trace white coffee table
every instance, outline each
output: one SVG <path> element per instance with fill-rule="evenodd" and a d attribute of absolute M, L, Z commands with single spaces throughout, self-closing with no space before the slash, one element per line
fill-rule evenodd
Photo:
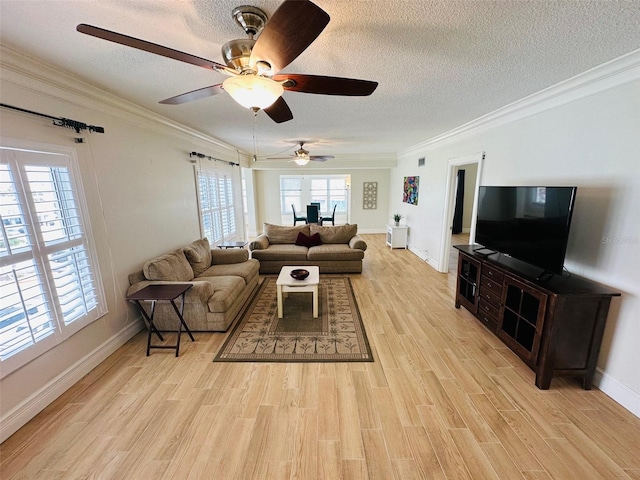
<path fill-rule="evenodd" d="M 319 270 L 319 266 L 283 266 L 276 282 L 277 292 L 278 319 L 283 317 L 283 293 L 294 292 L 313 292 L 313 317 L 318 318 L 318 298 Z M 303 280 L 295 280 L 290 274 L 293 269 L 305 269 L 309 271 L 309 276 Z"/>

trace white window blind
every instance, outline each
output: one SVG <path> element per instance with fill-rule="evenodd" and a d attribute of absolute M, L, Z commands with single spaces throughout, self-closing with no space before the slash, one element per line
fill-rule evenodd
<path fill-rule="evenodd" d="M 306 175 L 302 176 L 280 175 L 280 184 L 281 213 L 285 222 L 287 217 L 292 215 L 291 205 L 294 204 L 297 214 L 306 215 L 305 205 L 315 202 L 320 203 L 320 214 L 327 216 L 332 214 L 334 206 L 336 206 L 336 213 L 346 216 L 348 212 L 348 200 L 350 176 L 346 175 Z"/>
<path fill-rule="evenodd" d="M 316 177 L 311 179 L 311 202 L 315 202 L 320 203 L 320 212 L 325 215 L 330 214 L 336 205 L 336 213 L 347 213 L 347 182 L 345 177 Z"/>
<path fill-rule="evenodd" d="M 302 177 L 280 176 L 280 183 L 281 211 L 282 214 L 293 214 L 292 205 L 293 205 L 298 215 L 306 215 L 302 210 Z"/>
<path fill-rule="evenodd" d="M 237 233 L 234 200 L 234 188 L 232 176 L 228 173 L 210 169 L 198 169 L 197 174 L 198 195 L 201 223 L 201 233 L 203 237 L 207 237 L 212 245 L 235 238 Z"/>
<path fill-rule="evenodd" d="M 1 147 L 0 170 L 0 329 L 0 359 L 3 376 L 19 367 L 70 336 L 81 328 L 106 313 L 95 255 L 86 232 L 88 221 L 83 208 L 84 202 L 73 173 L 71 158 L 65 155 L 19 150 Z"/>

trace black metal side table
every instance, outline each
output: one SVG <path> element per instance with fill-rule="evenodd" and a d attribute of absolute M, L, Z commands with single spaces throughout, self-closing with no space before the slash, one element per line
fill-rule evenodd
<path fill-rule="evenodd" d="M 175 284 L 149 285 L 139 291 L 125 298 L 137 304 L 143 316 L 148 321 L 148 334 L 146 355 L 149 356 L 151 348 L 166 349 L 175 349 L 176 353 L 175 356 L 178 357 L 182 330 L 183 326 L 192 341 L 196 341 L 183 318 L 185 294 L 192 286 L 192 284 Z M 155 333 L 161 341 L 165 341 L 160 332 L 153 323 L 156 304 L 159 301 L 169 301 L 173 307 L 179 319 L 177 333 L 177 340 L 175 345 L 151 345 L 151 339 L 152 333 Z M 151 301 L 151 307 L 149 315 L 141 303 L 143 301 Z M 181 306 L 179 310 L 176 304 L 175 299 L 181 296 Z"/>
<path fill-rule="evenodd" d="M 221 249 L 238 248 L 243 248 L 249 243 L 245 241 L 238 241 L 236 242 L 224 242 L 220 244 L 216 245 Z"/>

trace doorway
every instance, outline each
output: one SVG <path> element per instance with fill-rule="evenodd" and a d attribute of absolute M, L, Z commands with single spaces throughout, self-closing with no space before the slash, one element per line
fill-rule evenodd
<path fill-rule="evenodd" d="M 452 244 L 469 243 L 475 238 L 475 227 L 478 189 L 484 157 L 484 151 L 470 156 L 449 159 L 448 164 L 444 210 L 445 214 L 443 222 L 440 258 L 438 270 L 442 273 L 447 273 L 451 262 L 456 260 L 451 255 Z M 465 200 L 459 206 L 461 213 L 461 231 L 455 236 L 455 243 L 452 239 L 453 231 L 453 222 L 456 204 L 456 197 L 460 190 L 458 186 L 459 172 L 465 170 L 464 194 Z"/>

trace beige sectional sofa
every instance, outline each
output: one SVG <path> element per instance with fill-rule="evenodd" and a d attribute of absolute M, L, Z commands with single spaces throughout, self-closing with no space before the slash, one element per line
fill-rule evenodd
<path fill-rule="evenodd" d="M 185 299 L 184 318 L 191 331 L 226 331 L 251 296 L 258 284 L 259 262 L 249 258 L 249 252 L 244 249 L 211 250 L 208 240 L 204 238 L 196 241 L 187 246 L 153 259 L 145 263 L 142 271 L 129 275 L 130 286 L 126 294 L 130 295 L 150 284 L 183 283 L 190 283 L 194 286 L 188 290 Z M 154 325 L 160 330 L 176 330 L 178 319 L 169 302 L 158 302 L 154 318 Z"/>
<path fill-rule="evenodd" d="M 367 247 L 366 243 L 357 233 L 357 225 L 323 226 L 309 224 L 294 226 L 284 226 L 265 223 L 263 233 L 249 244 L 252 258 L 260 261 L 260 274 L 279 273 L 282 266 L 289 265 L 318 265 L 321 273 L 358 273 L 362 272 L 364 253 Z"/>

